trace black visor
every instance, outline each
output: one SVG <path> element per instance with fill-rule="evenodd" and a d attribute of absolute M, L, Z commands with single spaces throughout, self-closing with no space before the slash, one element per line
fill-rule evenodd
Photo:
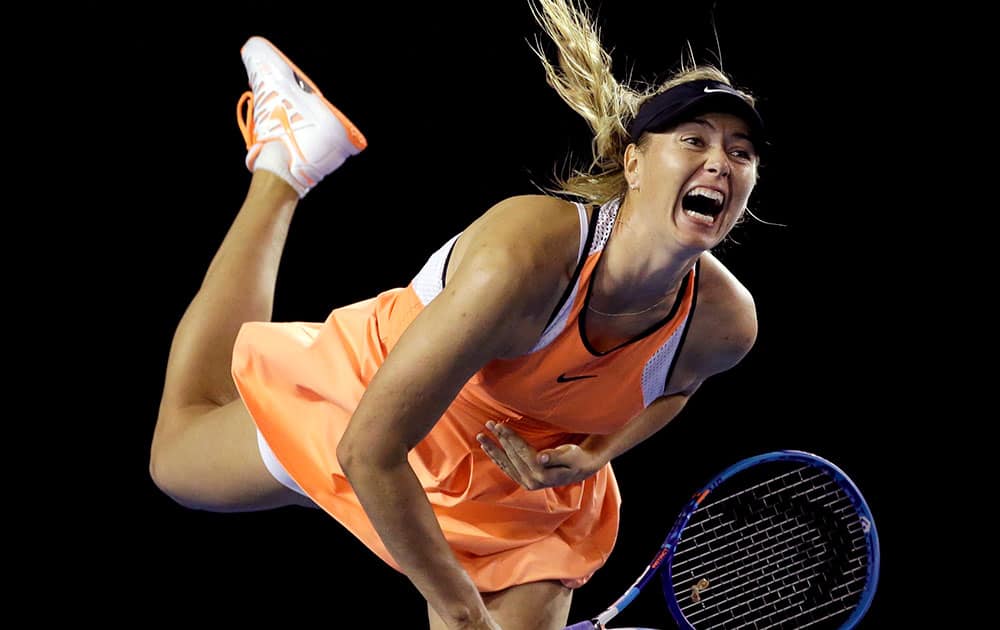
<path fill-rule="evenodd" d="M 730 113 L 743 119 L 748 125 L 750 138 L 758 152 L 761 152 L 766 141 L 763 122 L 758 112 L 734 88 L 721 82 L 710 80 L 697 80 L 679 84 L 647 100 L 640 108 L 635 118 L 627 129 L 633 143 L 645 132 L 661 132 L 687 121 L 699 114 L 711 112 Z"/>

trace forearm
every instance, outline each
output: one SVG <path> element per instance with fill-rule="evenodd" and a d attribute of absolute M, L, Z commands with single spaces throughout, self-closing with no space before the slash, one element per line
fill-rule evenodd
<path fill-rule="evenodd" d="M 646 408 L 619 430 L 609 434 L 597 435 L 590 435 L 580 444 L 581 448 L 600 457 L 604 464 L 609 462 L 648 438 L 665 426 L 681 411 L 691 394 L 676 394 L 661 398 Z"/>
<path fill-rule="evenodd" d="M 487 627 L 481 624 L 488 615 L 483 601 L 475 585 L 459 563 L 444 537 L 432 509 L 416 476 L 405 461 L 388 468 L 381 468 L 366 462 L 358 462 L 344 467 L 353 488 L 380 537 L 392 556 L 430 605 L 450 627 L 459 628 Z"/>

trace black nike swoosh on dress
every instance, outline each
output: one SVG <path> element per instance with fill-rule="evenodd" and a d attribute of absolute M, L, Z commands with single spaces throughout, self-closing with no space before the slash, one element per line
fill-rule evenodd
<path fill-rule="evenodd" d="M 586 375 L 572 376 L 568 376 L 564 373 L 557 377 L 557 382 L 561 383 L 591 378 L 595 378 L 599 375 Z"/>

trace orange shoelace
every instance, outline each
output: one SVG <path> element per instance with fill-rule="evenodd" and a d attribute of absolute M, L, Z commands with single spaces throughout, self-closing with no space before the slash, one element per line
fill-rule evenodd
<path fill-rule="evenodd" d="M 246 144 L 247 150 L 253 145 L 253 141 L 255 126 L 253 113 L 254 103 L 253 95 L 251 91 L 246 91 L 240 98 L 237 105 L 237 122 Z M 244 104 L 250 102 L 245 114 L 244 112 Z"/>

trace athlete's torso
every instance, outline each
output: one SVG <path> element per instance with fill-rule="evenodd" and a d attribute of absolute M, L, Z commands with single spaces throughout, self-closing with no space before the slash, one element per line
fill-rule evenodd
<path fill-rule="evenodd" d="M 583 206 L 577 206 L 581 235 L 578 263 L 554 315 L 538 341 L 530 351 L 518 357 L 493 360 L 476 373 L 459 394 L 457 402 L 521 425 L 521 431 L 530 434 L 561 433 L 608 433 L 617 429 L 664 393 L 693 315 L 698 285 L 698 268 L 693 269 L 685 278 L 668 314 L 630 338 L 604 350 L 594 347 L 589 334 L 587 305 L 593 278 L 617 216 L 618 203 L 614 200 L 589 214 Z M 427 304 L 443 289 L 445 270 L 456 241 L 457 235 L 433 255 L 411 284 L 422 303 Z"/>

